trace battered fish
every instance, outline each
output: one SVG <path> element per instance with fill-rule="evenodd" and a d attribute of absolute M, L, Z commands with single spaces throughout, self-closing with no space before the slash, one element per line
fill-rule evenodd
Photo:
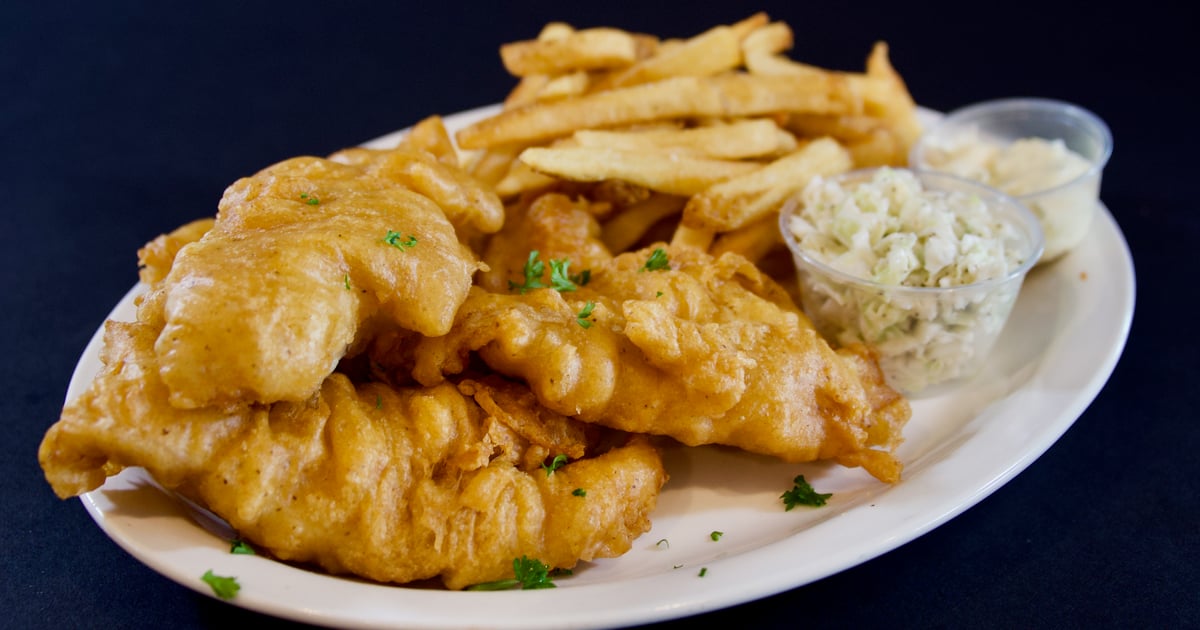
<path fill-rule="evenodd" d="M 526 381 L 542 404 L 558 413 L 625 431 L 669 436 L 687 445 L 723 444 L 796 462 L 832 459 L 863 468 L 885 482 L 899 481 L 902 466 L 893 454 L 911 412 L 908 402 L 886 384 L 873 356 L 863 347 L 832 350 L 782 288 L 741 256 L 730 253 L 717 258 L 695 249 L 662 244 L 623 254 L 590 268 L 590 283 L 565 292 L 542 288 L 527 292 L 496 293 L 473 287 L 448 335 L 418 340 L 411 355 L 414 379 L 431 386 L 466 368 L 476 355 L 497 372 Z"/>
<path fill-rule="evenodd" d="M 445 335 L 481 264 L 469 248 L 461 243 L 442 206 L 379 172 L 376 167 L 349 165 L 314 157 L 299 157 L 279 163 L 231 185 L 223 195 L 215 222 L 201 238 L 178 249 L 171 268 L 142 303 L 138 319 L 163 330 L 154 347 L 172 405 L 187 408 L 255 402 L 298 401 L 311 397 L 343 357 L 357 352 L 379 327 L 396 326 L 428 335 Z M 409 156 L 408 150 L 380 158 L 393 165 Z"/>
<path fill-rule="evenodd" d="M 569 568 L 584 560 L 622 555 L 645 530 L 666 476 L 658 451 L 643 437 L 633 437 L 610 449 L 594 437 L 594 429 L 530 405 L 526 390 L 493 377 L 425 388 L 396 389 L 376 382 L 356 386 L 340 372 L 327 377 L 312 402 L 180 409 L 173 406 L 153 348 L 158 332 L 146 324 L 110 322 L 106 324 L 102 371 L 84 394 L 68 404 L 39 447 L 39 461 L 54 491 L 63 499 L 94 489 L 125 467 L 142 466 L 161 484 L 199 503 L 226 520 L 246 540 L 282 560 L 315 565 L 333 574 L 349 573 L 377 581 L 403 583 L 437 577 L 450 589 L 511 577 L 514 557 L 529 556 L 552 567 Z M 550 473 L 540 465 L 553 455 L 566 454 L 573 461 Z"/>

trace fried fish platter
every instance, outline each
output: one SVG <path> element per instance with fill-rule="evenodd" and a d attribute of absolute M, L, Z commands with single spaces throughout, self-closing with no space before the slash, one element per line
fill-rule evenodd
<path fill-rule="evenodd" d="M 496 196 L 454 167 L 440 163 L 428 153 L 404 149 L 373 153 L 347 163 L 316 157 L 292 158 L 236 182 L 225 191 L 215 221 L 202 237 L 179 248 L 169 270 L 142 304 L 138 318 L 163 329 L 154 346 L 173 405 L 190 408 L 247 401 L 263 403 L 312 397 L 340 359 L 355 352 L 381 326 L 397 326 L 433 336 L 446 333 L 479 265 L 476 256 L 459 238 L 453 218 L 465 229 L 497 230 L 503 213 Z"/>
<path fill-rule="evenodd" d="M 172 405 L 153 347 L 158 332 L 146 324 L 110 322 L 105 327 L 104 368 L 87 392 L 67 406 L 42 443 L 38 458 L 55 492 L 64 499 L 93 489 L 127 466 L 143 466 L 160 484 L 198 502 L 226 520 L 241 537 L 282 560 L 315 565 L 326 571 L 398 584 L 438 577 L 451 590 L 511 576 L 513 559 L 527 554 L 553 567 L 570 568 L 581 560 L 618 556 L 629 549 L 634 538 L 649 529 L 649 517 L 666 477 L 658 451 L 640 436 L 610 445 L 594 429 L 539 408 L 523 388 L 491 377 L 425 388 L 395 388 L 379 383 L 354 384 L 340 372 L 326 378 L 312 402 L 180 409 Z M 548 474 L 540 465 L 554 455 L 565 455 L 572 461 Z"/>
<path fill-rule="evenodd" d="M 866 348 L 831 349 L 778 284 L 736 253 L 715 258 L 694 248 L 662 244 L 592 262 L 573 277 L 569 261 L 555 260 L 502 293 L 474 287 L 449 334 L 415 342 L 412 373 L 418 382 L 431 386 L 469 367 L 475 355 L 493 370 L 527 382 L 542 404 L 563 415 L 625 431 L 669 436 L 687 445 L 722 444 L 795 462 L 831 459 L 863 467 L 882 481 L 898 481 L 901 466 L 891 453 L 910 414 L 908 402 L 886 385 Z M 560 197 L 556 205 L 571 213 L 571 202 Z"/>

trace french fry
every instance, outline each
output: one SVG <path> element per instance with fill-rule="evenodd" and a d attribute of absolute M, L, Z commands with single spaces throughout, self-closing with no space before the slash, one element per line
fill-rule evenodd
<path fill-rule="evenodd" d="M 573 136 L 579 146 L 593 148 L 604 148 L 628 151 L 663 152 L 717 159 L 739 159 L 754 158 L 790 152 L 797 147 L 795 136 L 783 130 L 772 119 L 746 119 L 727 124 L 715 125 L 695 128 L 639 131 L 608 131 L 586 130 L 577 131 Z"/>
<path fill-rule="evenodd" d="M 569 32 L 564 35 L 508 43 L 501 46 L 500 51 L 503 64 L 510 74 L 520 77 L 541 74 L 550 76 L 575 71 L 620 68 L 632 65 L 638 58 L 638 43 L 632 34 L 622 30 L 610 28 L 592 28 Z"/>
<path fill-rule="evenodd" d="M 519 160 L 515 160 L 501 179 L 495 183 L 495 192 L 502 198 L 508 199 L 525 193 L 549 188 L 559 181 L 554 177 L 537 172 L 529 166 Z"/>
<path fill-rule="evenodd" d="M 777 210 L 788 197 L 803 188 L 813 176 L 834 174 L 853 168 L 853 160 L 844 146 L 829 138 L 821 138 L 810 142 L 800 149 L 748 174 L 719 183 L 692 197 L 684 208 L 682 222 L 692 228 L 722 232 L 736 229 L 753 222 Z"/>
<path fill-rule="evenodd" d="M 687 198 L 681 196 L 662 194 L 655 194 L 645 200 L 630 206 L 622 210 L 602 225 L 602 240 L 611 252 L 618 253 L 626 251 L 634 245 L 658 222 L 680 212 Z"/>
<path fill-rule="evenodd" d="M 700 228 L 689 226 L 681 222 L 676 227 L 671 240 L 671 245 L 681 247 L 687 247 L 707 251 L 713 242 L 715 237 L 715 231 L 708 228 Z"/>
<path fill-rule="evenodd" d="M 786 23 L 778 21 L 756 27 L 750 31 L 742 41 L 741 45 L 744 58 L 777 55 L 790 50 L 794 44 L 793 30 Z"/>
<path fill-rule="evenodd" d="M 412 127 L 409 131 L 400 141 L 399 146 L 428 152 L 445 165 L 456 167 L 460 165 L 460 156 L 450 136 L 442 118 L 436 115 L 425 118 Z"/>
<path fill-rule="evenodd" d="M 741 64 L 740 41 L 736 32 L 728 26 L 718 26 L 679 44 L 660 49 L 658 53 L 621 72 L 616 73 L 600 84 L 597 89 L 608 89 L 652 82 L 663 78 L 681 76 L 707 76 L 734 69 Z"/>
<path fill-rule="evenodd" d="M 778 227 L 775 214 L 770 214 L 744 226 L 718 235 L 708 250 L 715 258 L 730 252 L 739 254 L 748 260 L 757 263 L 779 246 L 783 245 L 783 240 Z"/>
<path fill-rule="evenodd" d="M 675 77 L 651 83 L 589 94 L 585 96 L 509 109 L 459 130 L 455 137 L 462 149 L 478 149 L 503 144 L 535 144 L 567 135 L 581 129 L 594 129 L 673 119 L 704 116 L 733 117 L 755 116 L 784 112 L 851 113 L 856 103 L 848 83 L 839 75 L 828 73 L 799 76 L 763 76 L 735 73 L 709 77 Z"/>
<path fill-rule="evenodd" d="M 521 153 L 519 159 L 538 172 L 573 181 L 596 182 L 611 179 L 617 179 L 639 185 L 658 192 L 681 195 L 692 195 L 704 190 L 716 183 L 758 170 L 761 165 L 739 161 L 716 160 L 678 156 L 668 159 L 662 156 L 638 152 L 576 147 L 553 148 L 531 147 Z"/>
<path fill-rule="evenodd" d="M 523 147 L 499 147 L 486 150 L 471 152 L 464 163 L 466 170 L 479 181 L 484 184 L 494 186 L 510 171 Z"/>
<path fill-rule="evenodd" d="M 904 81 L 891 63 L 886 42 L 876 42 L 867 60 L 866 76 L 874 80 L 872 98 L 867 100 L 872 106 L 872 111 L 888 121 L 903 145 L 905 153 L 922 133 L 922 126 L 917 116 L 917 107 Z"/>

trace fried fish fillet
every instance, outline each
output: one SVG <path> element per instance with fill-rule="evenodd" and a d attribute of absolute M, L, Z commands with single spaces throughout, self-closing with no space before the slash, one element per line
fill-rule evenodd
<path fill-rule="evenodd" d="M 591 437 L 593 429 L 533 405 L 527 391 L 493 377 L 425 388 L 394 388 L 377 382 L 356 386 L 340 371 L 324 379 L 319 394 L 310 402 L 181 409 L 172 406 L 153 348 L 158 331 L 144 323 L 107 322 L 102 370 L 85 393 L 67 405 L 40 445 L 39 461 L 54 491 L 64 499 L 93 489 L 126 467 L 143 466 L 159 484 L 195 501 L 226 520 L 241 537 L 282 560 L 315 565 L 334 574 L 349 573 L 377 581 L 403 583 L 439 577 L 450 590 L 512 576 L 513 559 L 524 555 L 564 569 L 595 558 L 620 556 L 649 526 L 649 517 L 667 477 L 657 450 L 641 435 L 609 449 Z M 566 454 L 573 460 L 550 474 L 539 465 L 553 454 Z"/>
<path fill-rule="evenodd" d="M 186 408 L 254 402 L 300 401 L 313 395 L 341 358 L 356 351 L 378 326 L 398 326 L 428 335 L 445 334 L 481 263 L 468 247 L 461 243 L 443 208 L 429 198 L 379 173 L 376 167 L 343 164 L 312 156 L 286 160 L 233 183 L 223 195 L 215 221 L 202 237 L 179 248 L 169 269 L 140 305 L 139 320 L 163 329 L 154 347 L 173 405 Z M 387 157 L 392 167 L 409 152 Z"/>
<path fill-rule="evenodd" d="M 723 444 L 796 462 L 832 459 L 863 468 L 885 482 L 900 480 L 901 463 L 892 455 L 911 412 L 908 402 L 885 383 L 875 361 L 866 348 L 831 349 L 780 286 L 739 255 L 728 253 L 716 259 L 696 249 L 661 245 L 622 254 L 590 269 L 590 283 L 571 291 L 539 289 L 526 293 L 496 293 L 473 287 L 449 335 L 419 340 L 412 355 L 414 379 L 429 386 L 467 367 L 475 355 L 497 372 L 526 381 L 541 403 L 558 413 L 625 431 L 669 436 L 687 445 Z M 660 248 L 670 267 L 653 270 L 650 257 Z"/>

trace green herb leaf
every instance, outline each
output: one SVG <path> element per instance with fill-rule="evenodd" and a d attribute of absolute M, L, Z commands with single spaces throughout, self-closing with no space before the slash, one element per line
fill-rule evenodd
<path fill-rule="evenodd" d="M 418 242 L 416 236 L 411 234 L 406 238 L 399 232 L 388 230 L 383 240 L 385 243 L 403 251 L 414 247 Z"/>
<path fill-rule="evenodd" d="M 670 548 L 669 547 L 669 541 L 665 538 L 659 540 L 654 544 L 658 547 Z"/>
<path fill-rule="evenodd" d="M 565 260 L 550 260 L 551 274 L 551 287 L 561 292 L 572 291 L 576 290 L 577 286 L 571 278 L 568 270 L 571 261 Z"/>
<path fill-rule="evenodd" d="M 524 589 L 533 589 L 556 588 L 552 580 L 555 575 L 570 575 L 571 571 L 557 571 L 551 572 L 548 566 L 536 559 L 522 556 L 513 560 L 514 578 L 500 580 L 478 584 L 467 587 L 467 590 L 507 590 L 518 586 Z"/>
<path fill-rule="evenodd" d="M 201 578 L 205 582 L 209 584 L 215 594 L 222 599 L 231 599 L 240 591 L 240 586 L 234 577 L 219 576 L 214 574 L 210 568 Z"/>
<path fill-rule="evenodd" d="M 524 281 L 521 285 L 509 280 L 509 290 L 519 289 L 520 293 L 524 294 L 528 290 L 545 287 L 541 280 L 544 273 L 545 265 L 538 258 L 539 254 L 539 250 L 532 250 L 529 255 L 523 269 L 524 277 Z"/>
<path fill-rule="evenodd" d="M 306 203 L 310 205 L 318 205 L 320 202 L 316 195 L 309 194 L 305 193 L 301 193 L 299 198 L 306 200 Z"/>
<path fill-rule="evenodd" d="M 785 511 L 789 511 L 798 505 L 805 505 L 817 507 L 825 505 L 827 500 L 832 496 L 832 493 L 821 494 L 816 492 L 812 487 L 805 479 L 802 474 L 794 478 L 794 485 L 792 489 L 785 492 L 780 496 L 786 507 Z"/>
<path fill-rule="evenodd" d="M 648 271 L 665 270 L 669 269 L 669 261 L 665 249 L 661 248 L 656 248 L 651 254 L 639 271 Z"/>
<path fill-rule="evenodd" d="M 719 531 L 713 531 L 709 534 L 712 541 L 717 541 L 723 536 L 723 532 Z"/>
<path fill-rule="evenodd" d="M 590 269 L 586 269 L 579 273 L 569 276 L 571 280 L 579 286 L 586 286 L 590 281 L 591 272 Z"/>
<path fill-rule="evenodd" d="M 701 568 L 698 574 L 699 577 L 705 577 L 707 573 L 707 569 L 708 568 L 705 567 Z"/>
<path fill-rule="evenodd" d="M 549 464 L 543 463 L 542 466 L 548 476 L 564 465 L 568 462 L 568 457 L 564 454 L 557 454 Z"/>
<path fill-rule="evenodd" d="M 350 282 L 348 274 L 344 274 L 343 281 L 345 289 L 350 290 L 351 290 Z"/>
<path fill-rule="evenodd" d="M 243 541 L 239 540 L 234 540 L 231 545 L 231 554 L 248 555 L 255 555 L 255 551 L 250 545 Z"/>
<path fill-rule="evenodd" d="M 586 489 L 580 488 L 575 488 L 572 493 L 574 496 L 581 497 L 586 497 L 587 493 Z"/>
<path fill-rule="evenodd" d="M 592 301 L 588 301 L 577 315 L 577 323 L 582 327 L 586 329 L 591 327 L 593 323 L 592 321 L 588 319 L 592 314 L 596 304 Z"/>

